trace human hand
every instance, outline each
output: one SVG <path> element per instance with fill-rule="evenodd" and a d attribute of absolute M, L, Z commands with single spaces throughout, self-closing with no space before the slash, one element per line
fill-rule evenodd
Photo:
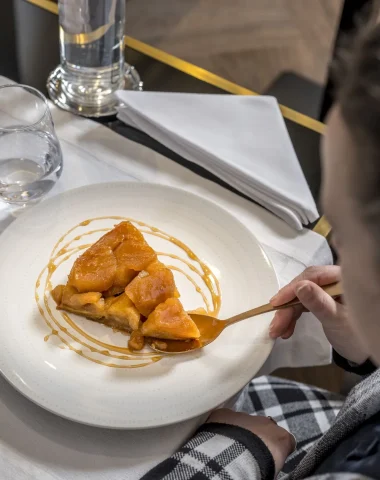
<path fill-rule="evenodd" d="M 270 329 L 270 337 L 275 338 L 281 337 L 286 340 L 293 335 L 297 321 L 303 312 L 308 310 L 314 314 L 321 323 L 327 338 L 335 350 L 347 360 L 360 364 L 366 361 L 368 354 L 352 328 L 345 305 L 331 298 L 320 286 L 326 285 L 341 280 L 341 270 L 339 266 L 323 266 L 319 267 L 310 267 L 286 286 L 281 289 L 270 301 L 273 306 L 280 305 L 292 300 L 297 296 L 303 305 L 300 305 L 277 311 L 272 321 Z"/>
<path fill-rule="evenodd" d="M 208 419 L 207 423 L 211 422 L 222 423 L 231 425 L 235 425 L 250 431 L 259 437 L 265 444 L 271 453 L 275 462 L 276 475 L 281 470 L 289 454 L 293 452 L 296 446 L 295 437 L 283 428 L 278 426 L 273 420 L 268 417 L 260 416 L 253 416 L 243 413 L 235 412 L 228 409 L 220 409 L 213 412 Z"/>

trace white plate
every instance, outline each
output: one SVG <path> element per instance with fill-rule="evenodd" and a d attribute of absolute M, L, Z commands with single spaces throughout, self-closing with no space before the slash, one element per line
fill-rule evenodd
<path fill-rule="evenodd" d="M 36 280 L 48 261 L 54 245 L 71 228 L 86 219 L 103 216 L 118 216 L 129 217 L 152 225 L 183 241 L 209 266 L 219 280 L 222 293 L 221 319 L 267 302 L 277 289 L 278 284 L 274 270 L 256 239 L 248 229 L 227 212 L 211 202 L 182 190 L 157 185 L 122 182 L 90 186 L 70 191 L 46 201 L 20 216 L 0 237 L 0 277 L 2 310 L 0 321 L 0 368 L 2 373 L 15 388 L 37 404 L 59 415 L 80 422 L 103 427 L 136 429 L 167 425 L 200 415 L 218 406 L 238 392 L 256 373 L 270 354 L 273 344 L 268 335 L 268 328 L 272 316 L 268 314 L 236 324 L 223 333 L 218 340 L 201 351 L 174 357 L 168 357 L 142 368 L 112 368 L 95 363 L 71 350 L 55 335 L 45 342 L 43 338 L 51 332 L 37 307 L 35 295 Z M 78 326 L 98 341 L 121 347 L 126 345 L 127 337 L 88 320 L 70 316 Z M 125 365 L 130 364 L 128 360 L 115 360 L 84 347 L 70 338 L 69 333 L 75 333 L 81 342 L 93 347 L 99 346 L 71 329 L 57 313 L 60 322 L 68 327 L 67 332 L 61 331 L 62 338 L 72 347 L 93 359 Z M 174 271 L 185 308 L 190 309 L 202 306 L 202 299 L 193 286 L 182 274 Z M 158 237 L 147 235 L 147 240 L 156 250 L 181 254 L 178 248 Z M 111 227 L 118 221 L 102 220 L 75 230 L 67 238 L 99 228 Z M 75 255 L 53 272 L 52 283 L 64 282 Z M 84 237 L 92 242 L 103 233 L 98 232 Z M 38 290 L 41 306 L 45 273 Z M 174 266 L 176 261 L 166 257 L 160 257 L 163 262 Z M 56 312 L 50 299 L 48 305 Z"/>

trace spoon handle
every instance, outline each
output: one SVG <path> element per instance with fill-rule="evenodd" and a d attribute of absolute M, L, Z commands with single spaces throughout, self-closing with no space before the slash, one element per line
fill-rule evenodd
<path fill-rule="evenodd" d="M 275 307 L 269 303 L 255 308 L 232 317 L 227 320 L 226 321 L 227 326 L 252 317 L 265 313 L 282 309 L 292 306 L 301 304 L 302 303 L 296 298 L 282 305 L 276 306 Z M 341 296 L 343 293 L 342 285 L 341 282 L 336 282 L 320 287 L 333 298 Z"/>

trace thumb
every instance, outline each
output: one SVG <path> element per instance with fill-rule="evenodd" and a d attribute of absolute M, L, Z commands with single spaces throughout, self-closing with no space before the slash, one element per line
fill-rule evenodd
<path fill-rule="evenodd" d="M 318 318 L 321 323 L 330 322 L 336 320 L 338 305 L 332 297 L 331 297 L 320 287 L 316 283 L 308 281 L 302 281 L 296 286 L 295 291 L 298 298 L 303 305 Z"/>

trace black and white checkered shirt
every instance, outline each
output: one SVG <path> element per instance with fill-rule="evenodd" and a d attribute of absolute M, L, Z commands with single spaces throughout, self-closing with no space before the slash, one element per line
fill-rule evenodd
<path fill-rule="evenodd" d="M 365 422 L 373 419 L 380 410 L 380 371 L 378 370 L 354 388 L 344 403 L 336 395 L 311 387 L 270 377 L 262 377 L 254 380 L 249 387 L 246 409 L 256 414 L 270 415 L 282 426 L 291 428 L 298 438 L 299 442 L 297 451 L 289 458 L 278 478 L 293 480 L 375 480 L 380 479 L 380 456 L 369 457 L 370 463 L 374 461 L 374 468 L 370 468 L 370 475 L 363 476 L 361 470 L 343 470 L 347 473 L 339 473 L 334 470 L 327 470 L 335 473 L 313 476 L 329 455 L 333 455 L 337 447 L 341 442 L 355 434 Z M 275 471 L 273 457 L 262 440 L 251 432 L 240 427 L 218 423 L 209 423 L 202 426 L 182 448 L 145 475 L 141 480 L 275 480 Z"/>
<path fill-rule="evenodd" d="M 193 438 L 171 457 L 159 465 L 143 478 L 151 480 L 155 479 L 170 480 L 233 480 L 251 479 L 273 480 L 275 471 L 274 462 L 271 454 L 261 439 L 247 430 L 240 427 L 218 423 L 209 423 L 202 426 Z"/>

